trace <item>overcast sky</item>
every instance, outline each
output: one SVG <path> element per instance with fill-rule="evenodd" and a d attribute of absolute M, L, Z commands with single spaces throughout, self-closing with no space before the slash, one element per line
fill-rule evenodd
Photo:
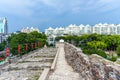
<path fill-rule="evenodd" d="M 22 27 L 32 27 L 30 26 L 36 27 L 40 29 L 40 31 L 45 31 L 43 30 L 51 26 L 52 27 L 61 27 L 59 26 L 65 27 L 69 25 L 70 24 L 74 24 L 78 25 L 82 24 L 86 25 L 87 24 L 93 25 L 101 22 L 102 23 L 110 23 L 119 24 L 120 22 L 120 0 L 0 0 L 0 17 L 6 17 L 8 21 L 9 31 L 9 32 L 13 32 L 19 30 L 21 30 Z"/>

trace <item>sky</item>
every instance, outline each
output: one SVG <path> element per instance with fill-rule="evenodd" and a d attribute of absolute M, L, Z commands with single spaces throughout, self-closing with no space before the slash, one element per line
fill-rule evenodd
<path fill-rule="evenodd" d="M 78 25 L 82 24 L 87 25 L 85 24 L 90 24 L 91 26 L 100 23 L 107 23 L 111 24 L 111 23 L 115 24 L 119 24 L 120 22 L 120 4 L 119 6 L 120 0 L 0 0 L 0 17 L 6 17 L 8 21 L 9 33 L 21 30 L 24 27 L 34 27 L 39 28 L 40 31 L 43 31 L 49 27 L 54 27 L 52 28 L 59 27 L 66 27 L 71 24 L 75 24 Z"/>

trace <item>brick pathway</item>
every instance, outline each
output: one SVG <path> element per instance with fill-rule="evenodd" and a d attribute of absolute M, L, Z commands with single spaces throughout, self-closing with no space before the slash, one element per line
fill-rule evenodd
<path fill-rule="evenodd" d="M 64 45 L 65 44 L 59 44 L 60 51 L 59 54 L 57 62 L 55 71 L 53 73 L 52 72 L 48 78 L 48 80 L 82 80 L 82 79 L 79 74 L 73 71 L 72 67 L 68 65 L 65 59 Z"/>

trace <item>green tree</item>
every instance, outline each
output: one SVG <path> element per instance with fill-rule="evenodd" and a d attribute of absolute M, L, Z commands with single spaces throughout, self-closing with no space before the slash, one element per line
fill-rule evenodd
<path fill-rule="evenodd" d="M 120 56 L 120 45 L 119 45 L 116 50 L 117 55 Z"/>
<path fill-rule="evenodd" d="M 18 48 L 18 45 L 20 45 L 21 49 L 21 54 L 25 54 L 26 53 L 25 46 L 27 43 L 28 45 L 28 51 L 26 52 L 39 48 L 37 47 L 41 47 L 45 45 L 46 44 L 47 44 L 46 40 L 47 38 L 45 34 L 37 33 L 39 32 L 36 31 L 32 32 L 27 34 L 27 33 L 12 34 L 9 38 L 8 36 L 8 40 L 10 47 L 10 49 L 13 55 L 18 55 L 18 50 L 17 52 Z M 41 46 L 36 46 L 34 45 L 39 43 L 38 42 L 41 42 Z M 32 48 L 31 44 L 32 46 L 32 43 L 35 48 Z"/>
<path fill-rule="evenodd" d="M 107 46 L 104 42 L 100 41 L 90 41 L 92 42 L 88 42 L 87 44 L 89 48 L 98 49 L 100 49 L 105 50 Z"/>
<path fill-rule="evenodd" d="M 2 41 L 4 42 L 0 43 L 0 51 L 3 51 L 5 49 L 6 41 Z"/>

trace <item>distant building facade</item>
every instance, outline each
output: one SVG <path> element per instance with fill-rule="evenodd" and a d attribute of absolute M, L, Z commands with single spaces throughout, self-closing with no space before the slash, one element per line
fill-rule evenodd
<path fill-rule="evenodd" d="M 92 27 L 89 25 L 85 25 L 85 26 L 81 24 L 81 25 L 78 26 L 74 24 L 75 25 L 72 24 L 67 27 L 65 28 L 62 27 L 53 29 L 54 28 L 50 27 L 49 28 L 45 30 L 45 34 L 48 36 L 53 35 L 58 36 L 71 35 L 78 35 L 87 34 L 91 34 L 92 32 Z"/>
<path fill-rule="evenodd" d="M 102 34 L 116 34 L 120 35 L 120 24 L 116 25 L 117 24 L 111 24 L 103 23 L 105 24 L 98 23 L 100 24 L 97 24 L 93 26 L 88 25 L 84 25 L 82 24 L 78 26 L 74 24 L 75 25 L 72 24 L 65 28 L 59 27 L 61 28 L 55 28 L 55 29 L 51 27 L 49 27 L 49 28 L 45 30 L 45 33 L 47 36 L 52 35 L 58 36 L 69 35 L 76 35 L 89 34 L 93 33 Z"/>
<path fill-rule="evenodd" d="M 8 31 L 7 20 L 6 18 L 0 18 L 0 34 L 8 34 Z"/>
<path fill-rule="evenodd" d="M 31 27 L 29 28 L 28 26 L 27 28 L 23 28 L 22 27 L 21 32 L 28 33 L 35 31 L 40 32 L 38 28 Z"/>
<path fill-rule="evenodd" d="M 108 23 L 103 24 L 99 23 L 99 24 L 94 25 L 92 29 L 92 33 L 103 34 L 108 34 L 106 35 L 113 34 L 120 35 L 120 24 L 117 25 L 113 24 L 106 24 Z"/>
<path fill-rule="evenodd" d="M 7 19 L 5 18 L 0 18 L 0 43 L 5 40 L 7 39 L 8 35 L 8 30 Z"/>
<path fill-rule="evenodd" d="M 74 24 L 70 24 L 70 25 L 64 28 L 62 27 L 58 28 L 54 28 L 50 27 L 49 28 L 45 30 L 45 33 L 48 37 L 48 44 L 50 42 L 51 43 L 51 40 L 54 40 L 54 38 L 58 36 L 71 35 L 78 35 L 89 34 L 93 33 L 102 34 L 107 34 L 105 35 L 113 34 L 120 35 L 120 24 L 111 24 L 103 23 L 105 24 L 100 23 L 98 24 L 97 24 L 93 26 L 88 25 L 84 25 L 82 24 L 78 26 Z M 55 42 L 53 41 L 52 41 L 53 44 Z M 52 37 L 53 39 L 51 39 Z"/>
<path fill-rule="evenodd" d="M 7 34 L 3 34 L 1 35 L 0 36 L 0 43 L 4 41 L 6 41 L 6 39 L 7 39 L 9 35 Z"/>

